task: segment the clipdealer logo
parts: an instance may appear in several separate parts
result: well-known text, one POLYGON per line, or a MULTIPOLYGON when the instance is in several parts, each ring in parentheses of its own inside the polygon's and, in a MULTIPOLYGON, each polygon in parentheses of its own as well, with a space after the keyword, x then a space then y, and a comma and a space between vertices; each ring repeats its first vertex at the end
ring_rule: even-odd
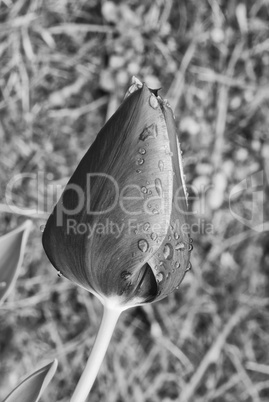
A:
POLYGON ((258 232, 264 232, 264 217, 265 187, 266 180, 265 179, 265 175, 263 171, 259 171, 246 178, 232 188, 229 197, 229 205, 230 211, 233 217, 244 225, 258 232))

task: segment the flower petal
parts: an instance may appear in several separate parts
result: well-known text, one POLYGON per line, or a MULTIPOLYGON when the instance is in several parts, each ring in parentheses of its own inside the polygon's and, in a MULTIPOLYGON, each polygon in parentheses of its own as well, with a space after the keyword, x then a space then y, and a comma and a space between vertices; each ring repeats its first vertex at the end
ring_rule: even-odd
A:
POLYGON ((159 292, 158 296, 155 300, 159 300, 171 293, 180 283, 183 280, 185 273, 190 267, 190 253, 192 249, 192 245, 190 244, 189 233, 190 230, 188 222, 187 196, 183 172, 181 153, 177 134, 177 130, 172 110, 167 102, 159 98, 165 118, 170 144, 170 148, 173 152, 172 158, 173 166, 173 200, 170 224, 165 237, 157 253, 154 254, 148 263, 154 270, 156 278, 158 282, 159 292))

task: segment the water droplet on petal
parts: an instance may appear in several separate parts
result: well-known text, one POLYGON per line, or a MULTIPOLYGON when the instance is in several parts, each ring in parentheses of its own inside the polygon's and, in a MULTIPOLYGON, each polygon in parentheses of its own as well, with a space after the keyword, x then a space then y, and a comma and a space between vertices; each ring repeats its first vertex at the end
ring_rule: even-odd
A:
POLYGON ((61 272, 62 271, 57 271, 57 275, 60 279, 63 275, 61 272))
POLYGON ((181 251, 185 250, 185 244, 182 242, 180 242, 176 244, 175 249, 178 250, 183 250, 181 251))
POLYGON ((179 238, 179 236, 177 232, 175 232, 174 235, 175 240, 178 240, 179 238))
POLYGON ((165 154, 172 156, 173 156, 173 152, 171 152, 169 148, 166 146, 165 149, 165 154))
POLYGON ((191 270, 192 269, 192 265, 191 262, 189 262, 185 271, 186 272, 191 270))
POLYGON ((45 225, 43 223, 40 227, 40 231, 43 233, 45 229, 45 225))
POLYGON ((123 271, 120 275, 123 280, 128 280, 131 276, 132 274, 131 273, 127 271, 123 271))
POLYGON ((188 246, 188 251, 191 252, 193 250, 193 246, 194 245, 190 244, 188 246))
POLYGON ((143 158, 139 158, 138 160, 137 158, 136 164, 138 165, 142 165, 144 163, 144 159, 143 158))
POLYGON ((171 241, 171 235, 169 235, 168 238, 169 241, 171 241))
POLYGON ((154 123, 144 129, 140 135, 139 138, 141 141, 144 141, 148 139, 152 139, 156 138, 158 134, 157 131, 157 125, 154 123))
POLYGON ((164 280, 164 274, 161 272, 160 272, 156 274, 156 278, 157 282, 160 282, 158 283, 162 282, 163 278, 164 280))
POLYGON ((163 250, 163 254, 165 259, 167 260, 171 260, 173 256, 173 248, 171 244, 170 243, 166 243, 163 250))
POLYGON ((147 251, 149 247, 148 242, 146 240, 142 239, 138 241, 138 248, 143 252, 147 252, 147 251))
POLYGON ((189 239, 189 243, 193 243, 193 240, 190 236, 189 239))
POLYGON ((147 151, 143 148, 140 148, 138 152, 142 155, 144 155, 146 152, 147 151))
POLYGON ((159 170, 162 172, 164 169, 164 163, 161 159, 158 163, 159 170))
POLYGON ((156 99, 155 95, 152 94, 149 99, 149 103, 152 108, 157 109, 157 108, 159 104, 157 98, 156 99))
POLYGON ((141 187, 141 189, 142 193, 146 194, 148 191, 146 187, 145 186, 141 187))
POLYGON ((162 183, 160 179, 158 178, 156 179, 155 180, 155 187, 156 191, 159 196, 160 197, 164 196, 163 195, 162 183))
POLYGON ((150 228, 150 223, 148 222, 146 222, 143 226, 144 231, 148 231, 150 228))
POLYGON ((157 209, 153 209, 152 212, 154 215, 159 214, 159 211, 157 209))
POLYGON ((175 263, 175 267, 178 268, 180 267, 180 263, 178 261, 175 263))
POLYGON ((141 172, 142 174, 142 170, 138 169, 135 171, 140 174, 141 172))
POLYGON ((158 235, 157 234, 153 232, 151 235, 151 238, 154 242, 158 237, 158 235))

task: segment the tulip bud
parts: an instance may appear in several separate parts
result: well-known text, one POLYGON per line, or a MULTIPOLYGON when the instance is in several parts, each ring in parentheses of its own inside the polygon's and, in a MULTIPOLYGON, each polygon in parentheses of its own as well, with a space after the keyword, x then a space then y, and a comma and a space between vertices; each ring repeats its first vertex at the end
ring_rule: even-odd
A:
POLYGON ((43 246, 48 257, 54 266, 62 275, 98 296, 105 306, 111 304, 124 309, 134 305, 160 300, 171 292, 179 285, 190 266, 189 260, 192 247, 188 233, 187 216, 187 198, 185 189, 181 155, 173 113, 168 103, 159 96, 156 91, 135 80, 128 95, 119 108, 100 131, 95 140, 77 167, 47 222, 43 235, 43 246))

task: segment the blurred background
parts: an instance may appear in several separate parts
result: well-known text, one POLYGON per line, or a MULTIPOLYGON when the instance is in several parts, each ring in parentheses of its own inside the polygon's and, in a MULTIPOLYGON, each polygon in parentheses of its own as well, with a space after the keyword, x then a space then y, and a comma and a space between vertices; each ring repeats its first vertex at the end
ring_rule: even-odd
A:
POLYGON ((98 300, 66 280, 59 278, 43 252, 40 229, 64 185, 103 124, 119 106, 134 74, 152 88, 162 87, 161 96, 167 98, 174 110, 183 154, 186 179, 189 188, 194 247, 191 270, 175 293, 159 303, 126 311, 121 317, 95 385, 88 400, 114 402, 188 402, 269 401, 269 217, 267 204, 269 168, 269 24, 269 1, 206 0, 108 1, 86 0, 0 0, 0 235, 14 228, 28 217, 32 218, 35 228, 30 235, 22 269, 14 291, 0 308, 0 399, 4 398, 25 376, 55 357, 60 361, 57 373, 42 398, 43 402, 68 402, 83 369, 99 325, 102 309, 98 300), (10 213, 11 203, 19 207, 18 214, 10 213))

